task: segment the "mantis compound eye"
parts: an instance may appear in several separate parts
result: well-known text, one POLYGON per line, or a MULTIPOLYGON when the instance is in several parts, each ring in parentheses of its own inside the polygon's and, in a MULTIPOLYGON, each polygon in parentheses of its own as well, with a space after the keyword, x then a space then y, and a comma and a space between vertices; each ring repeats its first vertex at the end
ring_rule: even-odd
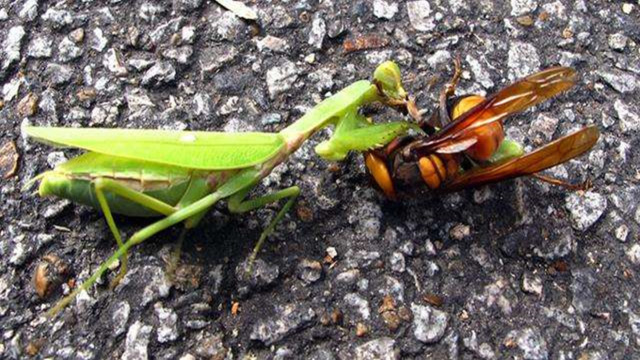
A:
POLYGON ((389 172, 384 160, 374 154, 370 152, 365 154, 365 163, 371 175, 378 185, 388 198, 395 199, 396 195, 392 179, 389 172))

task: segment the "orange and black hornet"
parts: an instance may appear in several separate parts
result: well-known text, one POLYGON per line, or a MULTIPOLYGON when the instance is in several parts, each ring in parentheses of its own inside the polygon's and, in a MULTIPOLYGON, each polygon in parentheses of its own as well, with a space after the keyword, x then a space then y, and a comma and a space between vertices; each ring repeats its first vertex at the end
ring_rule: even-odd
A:
POLYGON ((418 122, 425 134, 403 136, 396 139, 383 148, 365 153, 366 166, 376 183, 389 198, 396 198, 397 190, 425 186, 430 190, 446 192, 528 175, 544 181, 574 189, 583 189, 587 184, 573 185, 538 173, 583 154, 595 145, 599 137, 599 130, 594 126, 589 126, 551 142, 525 155, 520 144, 505 138, 503 123, 510 115, 527 109, 571 88, 576 83, 576 74, 573 69, 565 67, 550 68, 523 78, 487 98, 478 95, 454 96, 455 90, 460 74, 460 63, 456 60, 456 73, 451 81, 440 94, 439 107, 427 121, 423 121, 412 99, 407 98, 406 109, 418 122))

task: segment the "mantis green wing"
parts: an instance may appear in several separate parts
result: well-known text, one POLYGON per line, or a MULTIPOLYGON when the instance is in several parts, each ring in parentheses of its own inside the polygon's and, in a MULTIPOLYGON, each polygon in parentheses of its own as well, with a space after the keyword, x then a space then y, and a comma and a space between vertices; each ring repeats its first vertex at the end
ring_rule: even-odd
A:
POLYGON ((28 126, 22 129, 28 135, 39 141, 59 146, 74 147, 112 156, 147 161, 193 169, 218 170, 242 168, 262 163, 277 154, 285 145, 283 137, 279 134, 251 132, 239 133, 127 129, 79 128, 34 127, 28 126))

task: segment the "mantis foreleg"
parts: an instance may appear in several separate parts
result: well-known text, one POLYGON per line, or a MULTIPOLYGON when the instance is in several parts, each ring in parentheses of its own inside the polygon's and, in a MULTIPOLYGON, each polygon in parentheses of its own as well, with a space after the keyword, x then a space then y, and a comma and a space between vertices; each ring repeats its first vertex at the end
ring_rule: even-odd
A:
POLYGON ((229 210, 234 213, 241 213, 250 211, 262 207, 267 204, 275 202, 288 197, 287 201, 268 226, 264 229, 249 258, 246 271, 250 274, 254 262, 267 237, 272 234, 276 226, 290 209, 293 205, 300 192, 300 188, 296 186, 292 186, 257 198, 243 201, 245 197, 252 188, 248 188, 241 191, 229 198, 228 205, 229 210))
MULTIPOLYGON (((176 212, 176 208, 159 200, 123 185, 113 180, 105 178, 96 178, 93 182, 95 193, 101 209, 105 217, 107 223, 117 242, 119 248, 125 247, 122 241, 120 232, 115 223, 109 206, 105 196, 105 192, 110 192, 136 203, 166 215, 176 212)), ((122 257, 122 264, 119 272, 115 278, 111 281, 110 287, 115 287, 125 275, 127 270, 128 254, 126 251, 122 257)))

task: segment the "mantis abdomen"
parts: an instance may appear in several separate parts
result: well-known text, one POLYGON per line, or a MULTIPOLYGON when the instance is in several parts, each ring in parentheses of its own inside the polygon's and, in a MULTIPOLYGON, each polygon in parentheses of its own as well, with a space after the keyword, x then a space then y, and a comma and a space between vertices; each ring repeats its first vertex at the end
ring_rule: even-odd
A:
MULTIPOLYGON (((152 197, 172 206, 177 205, 186 193, 194 174, 193 170, 172 166, 162 165, 141 161, 109 156, 90 152, 59 165, 53 170, 43 174, 38 193, 42 196, 53 195, 96 208, 100 208, 95 192, 94 184, 97 179, 108 179, 152 197)), ((105 197, 112 212, 128 216, 147 217, 162 216, 162 214, 111 192, 105 192, 105 197)))

